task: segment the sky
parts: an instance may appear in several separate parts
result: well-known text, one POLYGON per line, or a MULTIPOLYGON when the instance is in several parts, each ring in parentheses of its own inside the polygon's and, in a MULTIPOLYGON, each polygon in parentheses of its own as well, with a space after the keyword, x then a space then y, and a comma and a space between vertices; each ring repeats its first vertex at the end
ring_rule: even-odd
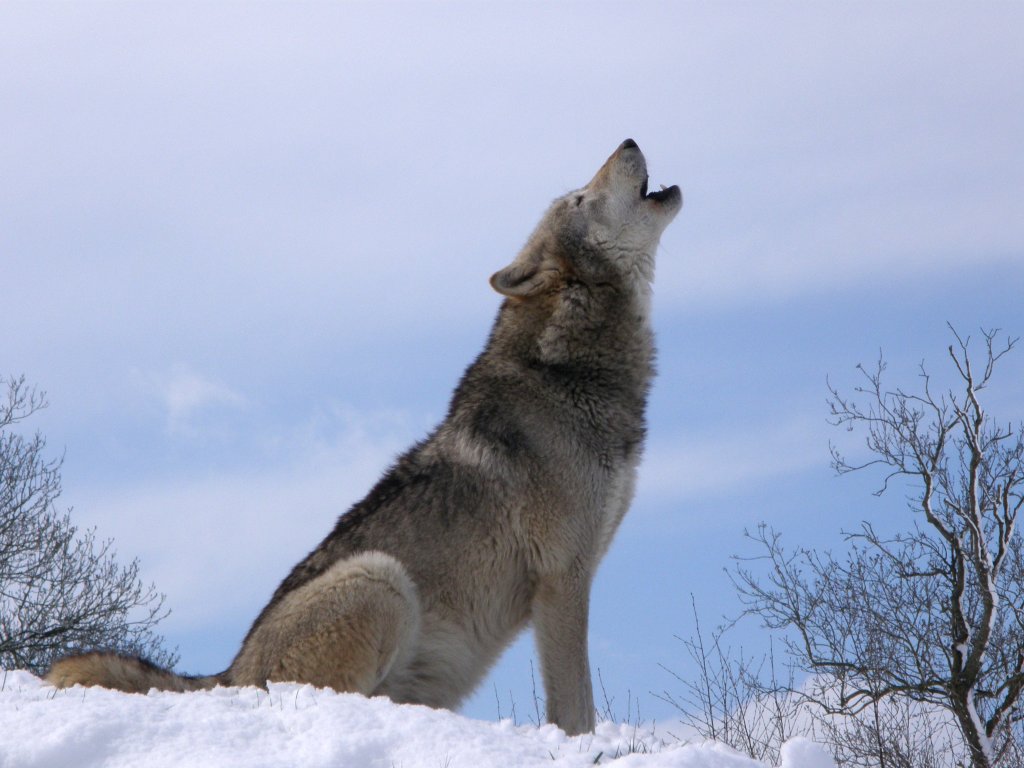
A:
MULTIPOLYGON (((551 199, 584 184, 622 139, 634 137, 648 158, 652 184, 680 184, 685 207, 662 237, 653 292, 660 369, 649 402, 649 436, 636 499, 593 585, 590 642, 597 697, 640 705, 641 716, 669 721, 674 710, 657 695, 696 673, 681 641, 695 632, 694 603, 705 630, 740 610, 727 573, 732 557, 756 554, 742 534, 765 521, 784 533, 784 542, 842 549, 842 533, 866 519, 898 529, 914 522, 899 491, 875 498, 881 478, 868 472, 836 479, 828 464, 830 440, 857 454, 860 438, 828 425, 827 380, 847 392, 858 383, 856 365, 887 358, 892 385, 915 386, 920 362, 947 382, 949 323, 967 335, 989 327, 1024 336, 1024 6, 1016 3, 94 3, 2 2, 0 6, 0 375, 23 375, 48 393, 50 407, 31 421, 63 459, 64 504, 81 527, 95 526, 165 594, 172 613, 159 627, 189 673, 225 669, 251 622, 285 574, 370 487, 393 458, 443 419, 451 389, 483 344, 500 301, 487 278, 512 260, 551 199)), ((532 708, 534 653, 528 634, 513 646, 462 711, 484 720, 532 708)), ((1005 359, 988 394, 991 411, 1006 422, 1024 419, 1024 347, 1005 359)), ((749 621, 737 630, 747 652, 767 647, 767 633, 749 621)))

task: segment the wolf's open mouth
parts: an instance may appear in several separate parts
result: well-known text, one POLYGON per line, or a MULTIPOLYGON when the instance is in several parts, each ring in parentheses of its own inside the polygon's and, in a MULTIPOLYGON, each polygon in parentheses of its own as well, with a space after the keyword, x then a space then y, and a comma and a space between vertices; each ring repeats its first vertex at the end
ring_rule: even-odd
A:
POLYGON ((642 199, 646 199, 661 203, 674 195, 678 192, 678 188, 674 185, 670 187, 663 187, 657 191, 648 193, 648 185, 649 177, 645 176, 641 187, 640 194, 642 199))

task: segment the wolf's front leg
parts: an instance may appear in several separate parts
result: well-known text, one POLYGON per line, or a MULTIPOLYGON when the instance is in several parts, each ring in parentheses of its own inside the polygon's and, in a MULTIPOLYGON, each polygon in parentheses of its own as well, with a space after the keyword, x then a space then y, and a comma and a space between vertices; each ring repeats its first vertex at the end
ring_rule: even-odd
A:
POLYGON ((589 665, 587 636, 590 580, 580 573, 542 577, 533 602, 533 617, 546 697, 547 720, 557 725, 570 735, 592 731, 594 727, 594 709, 592 687, 589 665))

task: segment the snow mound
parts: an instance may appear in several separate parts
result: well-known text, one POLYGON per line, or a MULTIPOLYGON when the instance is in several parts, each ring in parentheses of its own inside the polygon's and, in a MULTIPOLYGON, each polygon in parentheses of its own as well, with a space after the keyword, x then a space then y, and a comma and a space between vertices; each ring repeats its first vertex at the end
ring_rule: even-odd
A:
MULTIPOLYGON (((259 768, 488 768, 492 766, 570 766, 611 765, 627 768, 759 768, 764 766, 718 743, 664 743, 652 733, 627 724, 601 723, 594 734, 570 738, 552 724, 538 727, 476 721, 448 712, 294 684, 272 684, 268 691, 252 688, 222 688, 190 693, 151 692, 147 695, 126 694, 98 688, 55 690, 27 672, 0 672, 0 768, 129 767, 160 768, 205 766, 259 768)), ((804 739, 794 739, 782 748, 783 768, 835 768, 825 749, 804 739)))
POLYGON ((823 746, 804 737, 795 737, 783 744, 780 751, 782 763, 781 768, 835 768, 835 764, 831 756, 823 746))

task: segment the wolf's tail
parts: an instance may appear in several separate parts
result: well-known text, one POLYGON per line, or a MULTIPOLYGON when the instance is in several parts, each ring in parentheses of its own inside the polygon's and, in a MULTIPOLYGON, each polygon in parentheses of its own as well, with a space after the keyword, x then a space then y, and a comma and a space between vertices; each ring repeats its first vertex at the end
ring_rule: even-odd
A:
POLYGON ((145 693, 152 689, 182 692, 212 688, 221 682, 220 675, 202 676, 183 676, 159 667, 145 659, 108 652, 89 652, 60 659, 54 663, 44 677, 45 681, 59 688, 66 688, 79 684, 85 686, 100 686, 132 693, 145 693))

